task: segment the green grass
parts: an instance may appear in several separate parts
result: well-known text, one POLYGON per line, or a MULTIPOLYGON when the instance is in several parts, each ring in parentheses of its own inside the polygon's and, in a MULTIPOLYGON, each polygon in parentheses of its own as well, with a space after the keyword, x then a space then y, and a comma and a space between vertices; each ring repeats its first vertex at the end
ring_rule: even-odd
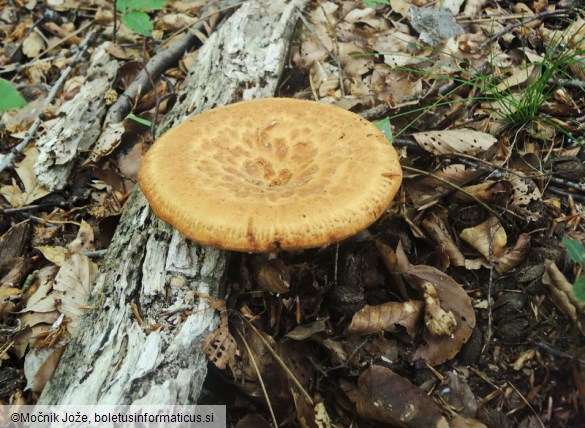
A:
MULTIPOLYGON (((480 104, 490 109, 493 117, 499 124, 498 133, 507 132, 514 133, 522 129, 531 130, 543 123, 570 138, 575 138, 570 132, 542 112, 543 105, 553 97, 555 91, 563 87, 565 81, 573 78, 570 69, 580 61, 585 53, 583 40, 563 40, 566 33, 562 33, 557 39, 550 42, 548 47, 542 55, 542 60, 537 63, 525 61, 524 66, 527 80, 519 86, 499 87, 507 75, 494 76, 493 58, 489 59, 485 70, 456 70, 451 74, 445 74, 412 67, 394 67, 393 70, 399 70, 431 80, 450 82, 455 85, 450 91, 433 99, 431 103, 388 116, 391 122, 404 116, 413 117, 396 133, 396 137, 406 132, 426 115, 442 107, 463 103, 480 104), (463 89, 475 95, 469 97, 459 98, 453 97, 463 89), (571 42, 577 47, 573 50, 565 47, 571 42)), ((441 65, 440 61, 426 57, 425 61, 433 66, 441 65)), ((447 52, 436 52, 459 61, 460 59, 447 52)), ((579 91, 581 96, 585 96, 585 87, 573 89, 579 91)))

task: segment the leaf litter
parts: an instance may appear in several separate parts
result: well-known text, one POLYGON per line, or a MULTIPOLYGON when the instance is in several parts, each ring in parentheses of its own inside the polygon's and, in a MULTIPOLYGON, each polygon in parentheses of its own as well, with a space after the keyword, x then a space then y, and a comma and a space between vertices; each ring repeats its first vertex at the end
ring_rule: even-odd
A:
MULTIPOLYGON (((386 216, 360 236, 331 247, 294 254, 283 253, 270 260, 245 255, 237 256, 229 275, 227 300, 213 304, 220 314, 219 327, 208 336, 202 347, 233 393, 243 416, 237 426, 264 426, 272 409, 281 426, 577 426, 583 419, 583 305, 573 294, 572 283, 582 272, 571 263, 559 241, 566 235, 585 242, 582 220, 585 197, 583 155, 584 22, 566 0, 492 4, 482 0, 433 2, 400 0, 368 2, 341 0, 314 2, 303 13, 278 95, 322 100, 359 113, 370 119, 384 119, 405 170, 404 188, 386 216), (536 84, 543 84, 542 104, 531 106, 524 95, 536 84), (545 13, 524 25, 508 25, 545 13), (545 14, 566 9, 564 17, 545 14)), ((78 317, 91 308, 84 307, 99 265, 87 255, 106 248, 133 183, 141 155, 153 140, 149 128, 129 118, 118 124, 106 123, 94 146, 80 153, 64 190, 50 191, 36 180, 34 149, 23 150, 14 170, 2 172, 2 208, 0 247, 2 275, 0 312, 10 333, 3 333, 2 374, 16 368, 28 382, 0 399, 32 402, 56 367, 64 343, 75 331, 78 317), (21 224, 33 225, 27 233, 21 224)), ((5 36, 0 56, 0 71, 14 81, 30 103, 23 110, 2 113, 1 146, 3 156, 16 147, 42 110, 41 125, 49 129, 63 104, 75 97, 87 83, 82 66, 75 69, 52 104, 42 109, 48 88, 67 66, 72 46, 78 45, 92 20, 99 22, 107 56, 120 62, 117 76, 104 96, 110 104, 130 85, 154 47, 123 26, 113 39, 113 6, 96 0, 91 9, 73 17, 77 2, 47 2, 50 17, 34 30, 29 11, 16 2, 5 5, 0 28, 5 36)), ((174 97, 168 89, 181 84, 195 51, 182 58, 154 88, 134 96, 132 115, 158 124, 174 97)), ((170 2, 163 13, 152 13, 155 40, 164 40, 196 18, 202 2, 170 2)))

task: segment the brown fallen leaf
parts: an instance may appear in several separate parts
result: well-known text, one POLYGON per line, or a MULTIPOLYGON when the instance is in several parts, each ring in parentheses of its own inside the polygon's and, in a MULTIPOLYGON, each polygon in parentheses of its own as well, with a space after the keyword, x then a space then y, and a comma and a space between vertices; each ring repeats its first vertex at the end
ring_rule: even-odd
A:
POLYGON ((82 220, 81 225, 76 238, 67 245, 67 249, 72 253, 81 253, 94 250, 94 235, 92 227, 86 222, 82 220))
POLYGON ((288 267, 281 259, 275 259, 267 260, 261 256, 257 256, 252 259, 253 270, 254 278, 260 287, 269 292, 283 294, 288 293, 291 280, 290 272, 288 267))
POLYGON ((507 241, 507 236, 503 227, 495 217, 491 217, 479 225, 461 230, 460 237, 473 247, 487 260, 494 260, 500 256, 504 251, 507 241))
POLYGON ((358 381, 359 394, 356 405, 358 414, 364 418, 403 428, 448 428, 449 424, 437 405, 424 391, 391 370, 385 367, 373 365, 361 374, 358 381))
POLYGON ((424 294, 423 282, 430 282, 436 289, 441 309, 447 313, 452 312, 457 325, 454 331, 449 336, 434 336, 426 328, 423 333, 425 343, 417 349, 412 357, 412 361, 424 360, 430 365, 437 365, 455 357, 462 347, 469 339, 475 326, 475 314, 471 300, 461 285, 444 273, 433 267, 424 265, 411 266, 399 240, 395 253, 388 245, 377 243, 378 250, 385 264, 391 273, 402 273, 395 276, 400 287, 401 276, 418 291, 424 294))
POLYGON ((304 340, 309 338, 316 334, 326 332, 328 329, 328 318, 322 318, 313 322, 306 324, 301 325, 294 328, 285 335, 285 336, 290 338, 294 340, 304 340))
POLYGON ((444 310, 441 305, 436 287, 430 281, 422 281, 421 287, 424 295, 425 309, 425 325, 431 335, 438 336, 447 336, 452 334, 455 330, 457 326, 457 321, 453 312, 444 310))
POLYGON ((423 220, 422 225, 432 240, 443 249, 449 258, 451 265, 459 267, 465 265, 465 258, 459 249, 443 219, 433 212, 430 216, 423 220))
POLYGON ((52 378, 54 372, 59 362, 65 347, 61 346, 54 349, 49 348, 45 348, 27 353, 25 358, 24 369, 25 376, 27 380, 27 385, 26 389, 30 389, 39 396, 42 391, 47 381, 52 378))
POLYGON ((478 155, 486 151, 490 148, 497 142, 496 138, 489 134, 469 129, 461 129, 457 130, 437 131, 430 131, 411 134, 412 136, 419 145, 427 151, 438 155, 452 153, 460 153, 470 155, 478 155))
POLYGON ((488 180, 481 183, 463 187, 465 193, 461 192, 457 192, 455 196, 457 200, 464 202, 473 202, 471 195, 485 202, 504 202, 510 199, 514 191, 512 184, 507 180, 500 180, 496 181, 492 180, 488 180))
POLYGON ((430 334, 429 330, 423 331, 423 336, 426 343, 422 345, 417 349, 412 357, 412 361, 424 360, 431 366, 437 365, 455 357, 470 337, 475 326, 475 314, 471 300, 461 285, 454 281, 451 277, 432 267, 423 265, 413 266, 409 273, 403 274, 408 281, 427 281, 433 284, 436 288, 442 310, 452 313, 455 318, 457 325, 452 334, 445 336, 438 336, 430 334))
POLYGON ((402 325, 411 337, 415 337, 416 329, 423 305, 422 301, 410 300, 403 302, 388 302, 380 305, 374 306, 367 305, 355 313, 347 330, 347 334, 353 334, 364 335, 382 331, 396 331, 396 325, 402 325))
POLYGON ((495 268, 498 273, 504 273, 509 271, 516 267, 525 259, 529 249, 530 249, 530 235, 526 234, 521 234, 518 238, 514 247, 508 248, 505 251, 495 262, 495 268))
POLYGON ((220 322, 217 328, 206 336, 201 346, 202 351, 207 355, 210 362, 223 371, 229 365, 233 369, 236 364, 236 360, 239 356, 239 352, 237 348, 237 343, 229 331, 228 324, 228 319, 225 304, 225 300, 221 300, 222 306, 216 309, 220 312, 220 322))
POLYGON ((59 270, 55 278, 54 290, 55 298, 60 301, 58 308, 59 312, 66 315, 70 320, 67 326, 68 330, 73 334, 76 332, 80 317, 85 311, 84 307, 89 297, 98 269, 97 265, 86 256, 82 254, 71 254, 65 261, 59 270))
POLYGON ((12 207, 20 207, 28 205, 41 198, 49 194, 49 192, 44 186, 39 183, 33 170, 34 165, 38 156, 38 150, 34 148, 24 150, 26 156, 20 163, 16 164, 16 170, 24 189, 23 191, 14 179, 11 185, 2 186, 0 189, 0 194, 9 202, 12 207))
POLYGON ((578 300, 574 293, 572 284, 567 279, 564 274, 560 271, 554 262, 550 260, 544 260, 545 270, 542 281, 547 287, 551 294, 551 297, 556 307, 568 317, 577 327, 582 334, 585 334, 585 303, 578 300))

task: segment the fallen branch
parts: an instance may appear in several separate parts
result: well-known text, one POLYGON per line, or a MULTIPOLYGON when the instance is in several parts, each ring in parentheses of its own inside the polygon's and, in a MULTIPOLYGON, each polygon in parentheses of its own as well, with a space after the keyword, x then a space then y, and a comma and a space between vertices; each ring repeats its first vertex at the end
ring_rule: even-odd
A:
POLYGON ((529 18, 523 20, 517 23, 511 24, 507 26, 503 29, 496 33, 486 40, 480 45, 480 51, 486 47, 491 44, 499 38, 505 34, 509 33, 514 29, 518 27, 524 26, 531 22, 552 16, 556 16, 565 15, 569 13, 569 9, 559 9, 557 10, 549 11, 549 10, 541 12, 529 18))
MULTIPOLYGON (((225 16, 228 10, 232 9, 241 5, 241 3, 234 0, 225 0, 218 3, 219 8, 211 11, 211 5, 205 6, 202 18, 193 24, 183 38, 173 43, 167 48, 162 50, 148 61, 144 68, 125 91, 110 108, 108 113, 110 121, 114 123, 121 122, 128 114, 132 106, 132 102, 139 94, 152 88, 153 82, 159 78, 161 74, 173 64, 177 62, 199 39, 198 34, 204 29, 205 21, 210 17, 214 15, 225 16)), ((216 5, 217 1, 211 4, 216 5)))

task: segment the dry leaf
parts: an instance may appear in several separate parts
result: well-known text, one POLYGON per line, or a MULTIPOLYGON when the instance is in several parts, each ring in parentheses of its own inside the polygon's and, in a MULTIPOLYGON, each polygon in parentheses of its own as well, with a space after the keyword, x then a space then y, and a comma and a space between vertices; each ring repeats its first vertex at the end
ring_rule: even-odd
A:
POLYGON ((436 131, 419 132, 411 135, 421 147, 429 152, 437 155, 453 153, 460 153, 475 156, 485 152, 497 142, 496 138, 489 134, 473 130, 465 129, 458 130, 436 131))
POLYGON ((504 273, 509 271, 516 267, 525 259, 530 248, 530 235, 526 234, 521 234, 513 248, 507 248, 503 254, 495 261, 495 268, 498 273, 504 273))
POLYGON ((229 331, 228 324, 228 320, 225 303, 225 300, 217 300, 215 309, 220 313, 220 322, 218 327, 206 336, 202 344, 202 351, 207 355, 209 360, 220 369, 223 370, 229 365, 234 373, 236 369, 236 360, 240 355, 237 347, 237 343, 229 331))
POLYGON ((477 226, 461 230, 460 237, 473 247, 488 260, 493 260, 503 254, 507 241, 507 235, 504 229, 495 217, 490 217, 490 218, 477 226))
POLYGON ((15 169, 23 185, 24 189, 23 191, 13 179, 11 186, 2 186, 0 189, 0 194, 5 197, 12 207, 20 207, 28 205, 37 200, 49 194, 48 190, 38 182, 33 170, 34 165, 38 156, 38 152, 36 148, 31 148, 24 151, 26 155, 22 162, 16 164, 15 169))
POLYGON ((28 352, 25 358, 24 370, 27 381, 27 385, 25 389, 31 389, 38 397, 49 379, 51 379, 56 369, 65 348, 66 347, 62 346, 54 349, 50 348, 45 348, 28 352))
POLYGON ((350 334, 365 335, 381 331, 396 331, 396 325, 400 325, 406 328, 408 334, 412 337, 415 337, 417 322, 420 317, 423 303, 415 300, 410 300, 405 302, 388 302, 380 305, 374 306, 367 305, 354 314, 350 325, 347 331, 350 334))
POLYGON ((56 298, 60 301, 58 308, 59 312, 66 315, 70 320, 67 325, 68 331, 74 335, 78 326, 79 319, 85 310, 84 308, 89 296, 98 270, 97 265, 90 260, 87 256, 74 253, 69 256, 60 268, 55 279, 54 289, 56 298))
POLYGON ((378 365, 372 365, 359 376, 358 384, 360 393, 356 404, 358 414, 362 417, 382 423, 400 427, 415 428, 448 428, 449 424, 437 405, 424 391, 389 369, 378 365))
POLYGON ((551 293, 551 297, 556 307, 568 317, 578 328, 585 335, 585 303, 582 302, 575 296, 572 285, 558 268, 554 262, 550 260, 544 260, 545 272, 543 276, 542 281, 547 287, 551 293))
POLYGON ((500 180, 496 181, 492 180, 488 180, 478 184, 463 187, 466 193, 460 192, 456 192, 456 198, 461 201, 466 202, 473 202, 471 195, 485 202, 505 202, 511 199, 514 189, 511 183, 506 180, 500 180))
POLYGON ((279 259, 266 260, 260 256, 258 257, 254 257, 252 262, 253 268, 254 278, 260 287, 270 292, 283 294, 289 292, 291 278, 289 269, 283 261, 279 259))
POLYGON ((75 239, 66 246, 70 253, 80 253, 92 251, 95 249, 94 244, 94 235, 92 227, 89 224, 82 220, 78 233, 75 239))
POLYGON ((39 250, 47 260, 53 263, 58 266, 62 266, 65 261, 66 255, 68 254, 68 250, 66 248, 59 246, 39 246, 34 248, 39 250))
POLYGON ((451 264, 458 267, 465 265, 465 258, 454 241, 450 232, 442 218, 433 213, 423 221, 422 225, 429 236, 437 245, 441 247, 448 256, 451 264))
MULTIPOLYGON (((391 273, 401 273, 404 279, 422 293, 424 292, 422 285, 427 281, 435 287, 442 310, 446 312, 452 312, 458 325, 450 336, 436 336, 429 334, 427 330, 423 332, 425 343, 418 348, 412 358, 414 362, 423 358, 430 365, 440 364, 454 357, 469 339, 475 326, 475 313, 471 300, 461 285, 444 273, 433 267, 422 265, 414 266, 409 263, 400 241, 395 252, 386 245, 378 243, 377 248, 385 264, 391 273)), ((396 275, 396 279, 400 281, 400 276, 396 275)))
POLYGON ((4 302, 17 299, 21 296, 22 292, 21 288, 17 288, 10 284, 4 284, 0 285, 0 302, 4 302))
POLYGON ((328 329, 328 318, 323 318, 315 321, 311 323, 298 326, 288 332, 285 336, 290 338, 294 340, 304 340, 309 338, 318 333, 325 333, 328 329))
POLYGON ((438 336, 444 336, 451 335, 455 330, 457 326, 457 322, 453 313, 453 312, 444 310, 441 306, 437 291, 434 285, 428 281, 422 281, 421 287, 424 293, 425 311, 425 325, 431 335, 438 336))
POLYGON ((23 54, 30 58, 34 58, 38 56, 40 52, 44 50, 46 46, 46 44, 44 40, 36 31, 32 31, 24 41, 22 45, 22 50, 23 54))

